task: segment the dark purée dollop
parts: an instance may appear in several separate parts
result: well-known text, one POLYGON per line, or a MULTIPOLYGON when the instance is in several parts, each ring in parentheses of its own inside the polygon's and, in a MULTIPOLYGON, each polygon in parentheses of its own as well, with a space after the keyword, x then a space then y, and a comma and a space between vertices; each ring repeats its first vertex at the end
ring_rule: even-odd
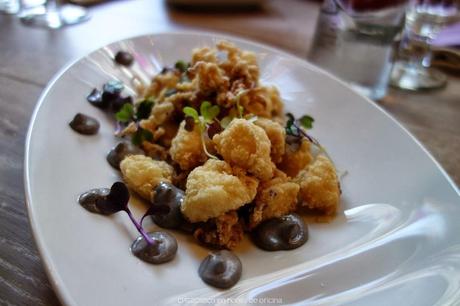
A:
POLYGON ((96 134, 99 130, 100 126, 99 122, 94 118, 81 113, 78 113, 69 124, 70 127, 75 131, 81 134, 86 135, 92 135, 96 134))
POLYGON ((301 217, 296 214, 290 214, 279 218, 274 218, 263 222, 256 227, 252 234, 252 239, 257 246, 268 251, 289 250, 297 248, 303 245, 308 239, 308 229, 301 217))
POLYGON ((132 155, 143 154, 145 153, 138 147, 129 142, 120 142, 114 147, 109 151, 106 158, 109 164, 114 168, 118 170, 120 170, 120 164, 123 159, 128 155, 132 155))
POLYGON ((219 251, 210 253, 201 263, 199 269, 199 275, 204 282, 215 287, 225 289, 232 287, 239 281, 242 273, 242 264, 238 257, 230 251, 226 250, 221 250, 219 251))
POLYGON ((131 250, 134 255, 140 259, 146 262, 154 264, 159 264, 167 262, 172 260, 175 256, 177 252, 178 246, 177 242, 174 236, 166 232, 155 231, 147 234, 155 242, 152 244, 148 244, 142 236, 140 236, 132 243, 131 250))
POLYGON ((169 208, 169 212, 165 214, 156 214, 152 215, 153 222, 162 228, 175 229, 181 228, 181 227, 185 222, 184 218, 181 212, 181 206, 185 196, 182 190, 169 183, 165 182, 160 182, 154 190, 154 194, 151 205, 154 206, 160 206, 167 205, 169 208))

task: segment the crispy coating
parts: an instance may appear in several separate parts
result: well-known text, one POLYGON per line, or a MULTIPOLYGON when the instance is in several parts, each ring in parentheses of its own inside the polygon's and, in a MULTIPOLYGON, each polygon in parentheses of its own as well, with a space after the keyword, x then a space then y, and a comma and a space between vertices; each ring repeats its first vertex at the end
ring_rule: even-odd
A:
POLYGON ((271 143, 271 158, 274 163, 278 163, 282 161, 283 156, 285 152, 285 137, 286 133, 284 127, 279 123, 269 119, 263 118, 258 118, 258 120, 254 123, 264 129, 271 143))
POLYGON ((227 91, 229 87, 229 80, 222 69, 220 69, 218 65, 214 63, 204 62, 199 61, 190 69, 196 74, 198 90, 202 93, 209 94, 219 91, 227 91))
POLYGON ((173 172, 173 168, 167 163, 163 161, 153 160, 152 158, 142 155, 131 155, 124 158, 120 165, 120 169, 123 175, 123 179, 127 184, 129 188, 137 193, 145 199, 150 201, 152 196, 153 190, 156 186, 156 185, 162 181, 171 182, 173 172))
POLYGON ((147 97, 159 97, 161 92, 168 88, 174 88, 179 81, 179 77, 176 73, 172 71, 168 71, 167 73, 161 74, 161 73, 157 75, 153 78, 151 83, 149 87, 145 89, 142 95, 142 96, 147 97))
POLYGON ((260 222, 276 217, 280 217, 296 210, 298 192, 300 187, 297 183, 290 182, 287 176, 281 171, 277 170, 274 177, 270 180, 265 182, 260 182, 255 200, 255 206, 249 218, 249 228, 251 229, 258 225, 260 222))
POLYGON ((206 62, 215 63, 217 62, 216 51, 208 47, 204 47, 202 48, 196 48, 192 50, 192 62, 191 60, 192 65, 196 64, 198 62, 202 61, 206 62))
POLYGON ((219 67, 223 69, 230 78, 231 79, 244 84, 245 88, 252 88, 258 84, 259 73, 259 69, 257 65, 256 55, 252 52, 242 51, 233 44, 227 41, 221 41, 216 44, 217 49, 222 52, 226 52, 227 57, 226 60, 220 63, 219 67))
POLYGON ((248 90, 242 94, 239 100, 240 105, 242 105, 246 111, 253 114, 261 117, 270 118, 282 115, 283 107, 278 92, 274 87, 269 87, 262 86, 254 88, 248 90))
POLYGON ((299 195, 300 205, 305 208, 331 216, 336 214, 339 205, 340 189, 335 167, 329 159, 323 155, 319 155, 313 163, 307 168, 301 171, 294 180, 300 187, 299 195))
POLYGON ((238 218, 236 211, 230 211, 216 218, 211 219, 207 222, 199 225, 197 229, 194 232, 194 237, 203 244, 212 246, 212 247, 232 249, 236 247, 243 237, 243 227, 238 218))
POLYGON ((189 170, 203 164, 207 159, 207 157, 203 149, 200 129, 197 124, 194 125, 194 129, 191 131, 187 131, 185 128, 185 120, 181 122, 178 133, 176 135, 173 139, 171 144, 170 153, 172 160, 179 164, 180 168, 183 170, 189 170))
POLYGON ((189 221, 194 222, 206 221, 211 218, 215 218, 220 216, 229 211, 237 209, 245 204, 250 203, 254 198, 256 194, 258 183, 257 179, 244 175, 241 171, 233 170, 227 162, 210 159, 205 164, 194 169, 188 176, 186 185, 185 198, 184 202, 181 208, 183 214, 189 221))
POLYGON ((270 155, 270 150, 271 146, 269 138, 262 128, 244 119, 234 119, 224 131, 214 136, 213 141, 219 154, 231 165, 240 167, 261 180, 269 180, 273 175, 274 165, 271 160, 270 155))
POLYGON ((284 154, 281 162, 277 165, 279 169, 286 173, 289 177, 295 177, 299 172, 310 164, 313 158, 311 153, 310 146, 310 142, 306 139, 301 139, 300 142, 298 141, 290 143, 286 142, 285 154, 284 154))
POLYGON ((172 115, 174 111, 174 105, 170 102, 164 102, 162 103, 156 103, 153 107, 151 111, 151 115, 146 119, 140 121, 140 126, 145 129, 150 130, 153 134, 159 126, 167 121, 172 115))

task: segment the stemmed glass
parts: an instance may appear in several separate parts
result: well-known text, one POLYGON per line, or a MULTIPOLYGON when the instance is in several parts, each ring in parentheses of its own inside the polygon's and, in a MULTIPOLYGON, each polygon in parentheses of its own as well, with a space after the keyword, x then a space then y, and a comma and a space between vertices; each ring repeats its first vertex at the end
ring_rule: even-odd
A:
POLYGON ((406 14, 406 19, 405 28, 398 53, 398 58, 393 67, 391 78, 391 84, 396 87, 410 90, 431 89, 443 87, 447 81, 445 74, 431 67, 432 52, 431 51, 431 43, 442 28, 452 21, 458 12, 459 1, 455 0, 413 0, 406 14))
POLYGON ((89 14, 83 7, 67 4, 63 5, 56 0, 46 0, 44 6, 37 8, 27 9, 20 13, 20 18, 23 23, 27 25, 44 27, 48 28, 57 29, 67 25, 77 24, 85 21, 89 19, 89 14))

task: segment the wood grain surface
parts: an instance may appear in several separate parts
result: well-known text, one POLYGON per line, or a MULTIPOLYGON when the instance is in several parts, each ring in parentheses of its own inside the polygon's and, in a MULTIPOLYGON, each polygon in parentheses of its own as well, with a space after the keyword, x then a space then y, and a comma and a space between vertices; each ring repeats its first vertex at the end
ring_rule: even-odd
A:
MULTIPOLYGON (((70 61, 108 43, 132 36, 155 32, 188 28, 202 29, 234 34, 278 47, 304 58, 309 48, 319 8, 318 3, 298 0, 268 1, 264 10, 255 12, 225 12, 213 13, 176 11, 170 8, 162 1, 137 0, 133 1, 112 1, 89 7, 92 19, 86 23, 55 31, 23 26, 15 16, 0 15, 0 214, 0 305, 59 305, 58 300, 48 280, 34 243, 27 217, 24 199, 23 174, 24 143, 28 124, 35 104, 41 92, 55 73, 70 61)), ((452 177, 456 183, 460 184, 460 97, 460 78, 451 76, 447 87, 437 92, 410 93, 392 89, 387 97, 379 103, 392 114, 422 142, 452 177)))

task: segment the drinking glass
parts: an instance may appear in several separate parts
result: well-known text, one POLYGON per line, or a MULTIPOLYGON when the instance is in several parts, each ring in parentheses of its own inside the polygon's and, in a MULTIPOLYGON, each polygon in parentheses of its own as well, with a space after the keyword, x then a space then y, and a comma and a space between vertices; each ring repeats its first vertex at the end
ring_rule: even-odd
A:
POLYGON ((447 81, 445 74, 431 67, 432 52, 431 51, 431 43, 441 29, 451 22, 458 12, 459 1, 455 0, 412 0, 406 14, 406 22, 398 53, 398 59, 394 65, 391 77, 391 84, 396 87, 410 90, 431 89, 443 87, 447 81))
POLYGON ((20 13, 20 18, 23 23, 27 25, 44 27, 48 28, 57 29, 67 25, 77 24, 85 21, 89 19, 89 15, 83 7, 67 4, 63 5, 56 0, 47 0, 43 6, 26 10, 20 13))
POLYGON ((407 2, 406 0, 325 0, 318 19, 316 31, 308 58, 313 62, 347 81, 358 91, 370 98, 376 100, 380 99, 386 94, 392 65, 395 38, 403 28, 407 2))
POLYGON ((19 12, 20 8, 20 4, 19 0, 0 0, 0 12, 6 14, 15 14, 19 12))

